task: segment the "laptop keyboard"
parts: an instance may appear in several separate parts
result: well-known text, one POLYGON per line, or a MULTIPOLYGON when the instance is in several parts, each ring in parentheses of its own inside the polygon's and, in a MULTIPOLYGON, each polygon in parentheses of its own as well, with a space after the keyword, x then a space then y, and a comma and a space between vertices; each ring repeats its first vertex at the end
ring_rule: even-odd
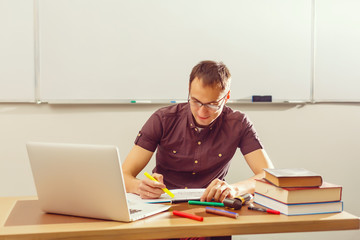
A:
POLYGON ((143 210, 139 209, 130 209, 130 214, 134 214, 135 213, 140 212, 143 210))

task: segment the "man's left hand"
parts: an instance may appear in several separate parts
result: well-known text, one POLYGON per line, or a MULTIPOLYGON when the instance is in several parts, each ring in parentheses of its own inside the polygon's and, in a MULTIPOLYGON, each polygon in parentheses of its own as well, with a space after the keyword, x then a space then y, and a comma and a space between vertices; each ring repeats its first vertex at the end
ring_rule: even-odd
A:
POLYGON ((206 189, 202 196, 200 200, 203 201, 210 201, 214 200, 215 201, 222 202, 226 198, 234 198, 236 195, 236 191, 234 187, 230 185, 226 182, 218 179, 214 179, 206 189))

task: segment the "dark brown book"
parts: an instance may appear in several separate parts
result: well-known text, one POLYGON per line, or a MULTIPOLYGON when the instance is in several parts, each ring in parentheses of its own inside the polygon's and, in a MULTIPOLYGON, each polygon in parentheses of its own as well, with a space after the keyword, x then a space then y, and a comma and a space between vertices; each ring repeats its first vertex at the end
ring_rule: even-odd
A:
POLYGON ((322 176, 318 174, 303 168, 299 168, 269 169, 264 169, 265 173, 265 179, 275 185, 279 187, 317 187, 322 185, 322 176))

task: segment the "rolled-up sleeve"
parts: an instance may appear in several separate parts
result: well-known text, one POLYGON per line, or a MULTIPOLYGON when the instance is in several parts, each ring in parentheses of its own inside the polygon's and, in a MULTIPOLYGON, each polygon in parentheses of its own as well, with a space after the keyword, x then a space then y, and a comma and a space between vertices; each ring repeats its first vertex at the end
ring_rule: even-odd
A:
POLYGON ((260 149, 264 148, 263 147, 259 139, 255 129, 253 125, 248 119, 249 118, 245 117, 242 120, 242 132, 239 144, 239 147, 243 155, 245 155, 253 151, 260 149))
POLYGON ((152 152, 154 152, 156 149, 160 141, 162 135, 162 131, 161 114, 159 110, 152 114, 152 115, 147 121, 139 132, 134 142, 137 145, 152 152))

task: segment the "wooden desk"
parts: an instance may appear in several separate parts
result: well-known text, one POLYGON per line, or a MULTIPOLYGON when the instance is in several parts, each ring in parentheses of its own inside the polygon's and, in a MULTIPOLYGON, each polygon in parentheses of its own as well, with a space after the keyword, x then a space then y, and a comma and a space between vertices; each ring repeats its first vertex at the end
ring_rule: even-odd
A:
POLYGON ((164 212, 145 219, 129 223, 74 217, 42 213, 39 208, 35 197, 4 197, 0 199, 0 240, 23 239, 86 239, 91 240, 100 239, 105 240, 120 239, 141 239, 216 236, 250 234, 275 233, 321 231, 345 230, 358 229, 360 224, 359 218, 346 212, 335 214, 328 214, 301 216, 295 216, 275 215, 254 211, 250 211, 244 208, 238 211, 240 215, 238 219, 223 217, 205 213, 203 206, 190 206, 186 203, 174 205, 168 212, 164 212), (180 210, 204 216, 204 221, 201 222, 172 215, 171 210, 180 210))

